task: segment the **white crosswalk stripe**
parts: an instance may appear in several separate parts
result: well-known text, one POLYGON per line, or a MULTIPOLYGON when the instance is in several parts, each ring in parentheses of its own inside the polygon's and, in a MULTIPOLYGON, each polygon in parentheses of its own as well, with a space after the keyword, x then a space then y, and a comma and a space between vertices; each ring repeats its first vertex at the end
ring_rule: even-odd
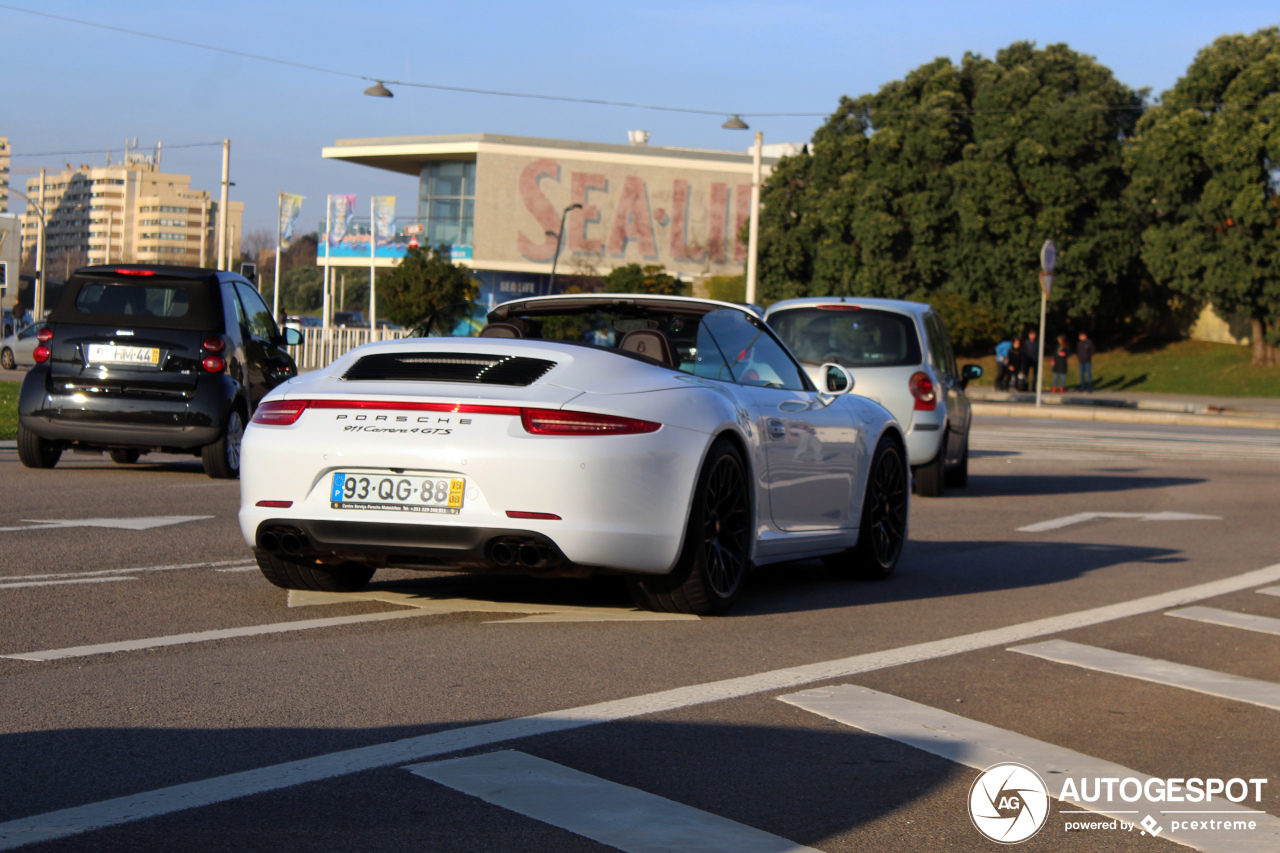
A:
POLYGON ((1256 460, 1280 462, 1280 437, 1262 436, 1247 434, 1226 436, 1191 432, 1179 433, 1138 430, 1078 429, 1027 426, 1011 427, 990 426, 985 424, 974 428, 970 436, 970 447, 977 458, 1010 454, 1041 459, 1084 460, 1125 456, 1194 460, 1256 460))

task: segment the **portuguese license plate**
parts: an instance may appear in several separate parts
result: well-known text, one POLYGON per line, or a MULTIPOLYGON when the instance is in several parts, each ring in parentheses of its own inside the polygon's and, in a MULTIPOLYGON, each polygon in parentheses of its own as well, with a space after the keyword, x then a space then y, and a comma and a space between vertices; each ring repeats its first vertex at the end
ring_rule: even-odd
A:
POLYGON ((90 363, 99 364, 108 364, 159 365, 160 352, 159 348, 92 344, 88 348, 88 359, 90 363))
POLYGON ((404 475, 361 472, 335 472, 332 477, 330 496, 332 509, 374 510, 457 515, 463 507, 465 478, 443 476, 404 475))

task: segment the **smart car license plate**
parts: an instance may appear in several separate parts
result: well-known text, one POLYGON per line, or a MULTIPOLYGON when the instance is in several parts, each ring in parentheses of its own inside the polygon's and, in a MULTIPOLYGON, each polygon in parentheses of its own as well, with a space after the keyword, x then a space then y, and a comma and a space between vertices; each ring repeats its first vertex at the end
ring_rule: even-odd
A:
POLYGON ((330 499, 332 509, 375 510, 457 515, 462 507, 466 483, 462 477, 383 474, 364 472, 335 472, 331 484, 330 499))
POLYGON ((156 348, 92 344, 88 348, 88 363, 99 364, 138 364, 159 365, 160 350, 156 348))

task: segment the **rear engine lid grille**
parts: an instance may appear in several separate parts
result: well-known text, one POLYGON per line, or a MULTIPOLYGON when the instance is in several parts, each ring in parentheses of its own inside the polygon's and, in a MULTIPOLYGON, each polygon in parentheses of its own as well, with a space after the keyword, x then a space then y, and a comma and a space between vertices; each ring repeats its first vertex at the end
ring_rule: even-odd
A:
POLYGON ((360 358, 342 377, 346 380, 373 381, 379 380, 453 382, 515 386, 529 386, 556 365, 555 361, 525 357, 469 353, 411 352, 373 354, 360 358))

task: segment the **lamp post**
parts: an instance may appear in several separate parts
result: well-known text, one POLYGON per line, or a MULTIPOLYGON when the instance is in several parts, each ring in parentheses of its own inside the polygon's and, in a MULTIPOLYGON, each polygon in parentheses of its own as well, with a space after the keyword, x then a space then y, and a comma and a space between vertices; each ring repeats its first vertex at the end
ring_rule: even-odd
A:
MULTIPOLYGON (((755 304, 756 296, 760 196, 762 173, 762 131, 756 131, 754 136, 753 157, 753 175, 751 189, 750 211, 745 300, 747 304, 755 304)), ((736 114, 722 124, 722 128, 737 130, 748 130, 749 126, 736 114)))
MULTIPOLYGON (((45 275, 45 243, 46 215, 42 204, 29 196, 13 187, 9 186, 6 191, 18 196, 34 207, 38 218, 37 251, 37 282, 33 296, 32 314, 38 321, 42 319, 45 275)), ((44 170, 41 170, 41 194, 43 194, 44 176, 44 170)))
POLYGON ((563 209, 560 224, 559 230, 557 234, 557 243, 555 253, 553 257, 553 265, 551 273, 549 289, 553 289, 556 276, 556 272, 558 261, 558 257, 561 247, 565 222, 568 212, 578 209, 582 209, 583 205, 579 203, 575 203, 563 209))

